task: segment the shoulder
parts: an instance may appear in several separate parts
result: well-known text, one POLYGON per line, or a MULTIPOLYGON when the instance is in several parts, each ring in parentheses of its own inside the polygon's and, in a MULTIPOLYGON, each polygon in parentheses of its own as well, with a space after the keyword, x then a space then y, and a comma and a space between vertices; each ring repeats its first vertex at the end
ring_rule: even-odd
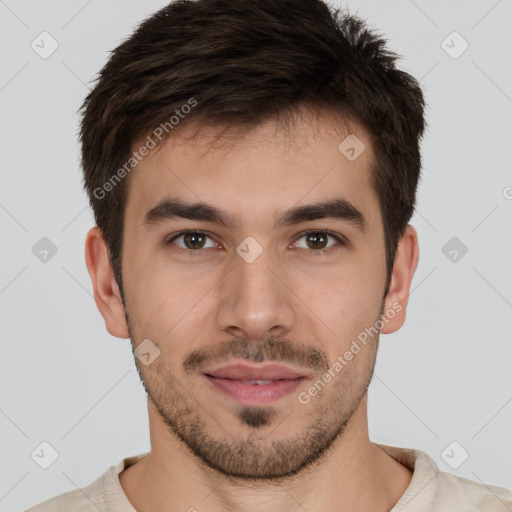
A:
POLYGON ((149 452, 132 456, 123 459, 116 465, 110 467, 98 478, 87 486, 60 494, 40 503, 25 511, 26 512, 68 512, 72 510, 74 512, 98 512, 98 510, 123 511, 134 511, 120 484, 119 475, 122 471, 139 460, 147 456, 149 452))
POLYGON ((439 471, 437 474, 437 498, 440 506, 445 506, 447 510, 475 511, 498 512, 507 512, 512 510, 512 491, 498 486, 489 485, 453 475, 449 473, 439 471))
POLYGON ((104 500, 100 498, 98 501, 98 496, 90 496, 83 493, 87 493, 87 486, 81 490, 79 489, 63 493, 36 505, 26 511, 27 512, 63 512, 73 510, 73 512, 85 512, 102 510, 104 509, 104 500))
POLYGON ((498 486, 489 485, 453 475, 447 472, 440 471, 433 459, 424 452, 419 450, 395 447, 375 443, 383 449, 396 460, 413 471, 413 476, 409 486, 392 511, 413 512, 481 512, 512 512, 512 491, 498 486))

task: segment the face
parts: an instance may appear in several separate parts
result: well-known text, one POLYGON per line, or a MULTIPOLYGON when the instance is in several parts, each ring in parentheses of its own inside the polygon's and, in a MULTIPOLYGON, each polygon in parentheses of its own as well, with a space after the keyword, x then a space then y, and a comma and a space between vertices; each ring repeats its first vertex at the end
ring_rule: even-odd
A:
POLYGON ((378 335, 361 344, 361 333, 375 326, 385 308, 384 295, 386 277, 383 227, 377 196, 370 183, 371 142, 364 129, 354 124, 349 132, 331 120, 303 117, 287 135, 273 121, 262 124, 239 140, 225 138, 224 143, 212 147, 214 131, 206 128, 195 139, 173 138, 144 158, 130 176, 125 215, 123 258, 123 283, 129 332, 134 348, 141 346, 149 365, 136 358, 139 373, 160 423, 186 444, 202 463, 225 474, 242 478, 269 479, 292 475, 318 461, 335 440, 345 433, 347 424, 364 399, 375 363, 378 335), (367 147, 357 159, 349 159, 337 147, 352 132, 367 147))

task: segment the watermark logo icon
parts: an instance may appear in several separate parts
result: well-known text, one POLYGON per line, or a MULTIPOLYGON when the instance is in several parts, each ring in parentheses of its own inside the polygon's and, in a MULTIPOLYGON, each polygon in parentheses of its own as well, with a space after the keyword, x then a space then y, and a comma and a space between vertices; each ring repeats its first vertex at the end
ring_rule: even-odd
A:
POLYGON ((248 236, 237 246, 236 251, 247 263, 251 263, 255 261, 259 257, 263 251, 263 249, 259 243, 252 237, 248 236))
POLYGON ((461 34, 456 31, 452 31, 441 43, 441 48, 453 59, 457 59, 469 48, 469 43, 463 38, 461 34))
POLYGON ((56 254, 58 250, 56 245, 47 237, 42 237, 32 248, 32 253, 43 263, 47 263, 56 254))
POLYGON ((42 31, 31 43, 31 48, 43 59, 47 59, 58 49, 59 45, 57 41, 52 35, 45 31, 42 31))
POLYGON ((364 143, 354 134, 350 134, 339 144, 338 148, 341 153, 350 161, 354 161, 365 151, 366 147, 364 143))
POLYGON ((453 441, 442 451, 441 456, 444 461, 453 469, 457 469, 469 458, 469 454, 465 448, 461 444, 456 441, 453 441))
POLYGON ((49 442, 43 441, 33 450, 31 454, 31 458, 43 469, 47 469, 56 461, 59 456, 57 451, 49 442))
POLYGON ((148 338, 142 341, 137 347, 134 351, 134 354, 144 365, 148 366, 153 363, 156 358, 160 355, 160 350, 157 345, 148 338))
POLYGON ((468 251, 468 247, 457 237, 452 237, 441 249, 443 254, 453 263, 458 263, 465 255, 468 251))

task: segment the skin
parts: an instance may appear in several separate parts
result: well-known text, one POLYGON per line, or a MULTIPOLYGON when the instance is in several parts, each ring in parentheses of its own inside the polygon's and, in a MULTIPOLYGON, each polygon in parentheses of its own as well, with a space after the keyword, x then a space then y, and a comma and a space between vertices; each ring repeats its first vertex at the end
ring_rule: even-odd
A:
POLYGON ((367 391, 377 355, 378 335, 373 337, 306 405, 297 399, 350 348, 353 339, 393 308, 395 313, 380 330, 385 334, 398 330, 404 323, 410 285, 419 257, 417 233, 409 224, 399 242, 387 296, 383 225, 377 196, 370 182, 369 166, 373 156, 369 134, 359 125, 344 126, 332 118, 304 114, 287 134, 273 120, 261 124, 237 141, 224 135, 225 144, 212 145, 215 129, 186 126, 181 133, 189 138, 174 136, 144 158, 130 176, 125 214, 123 258, 123 282, 126 304, 125 309, 108 258, 107 248, 98 227, 90 229, 86 241, 86 262, 93 283, 95 299, 110 335, 131 339, 135 349, 147 337, 160 349, 160 355, 148 366, 135 359, 148 396, 151 454, 120 474, 120 483, 133 506, 140 512, 172 510, 252 511, 389 511, 409 486, 412 473, 368 439, 367 391), (307 375, 297 390, 267 405, 243 406, 214 388, 201 372, 206 367, 218 366, 224 361, 243 361, 243 356, 253 361, 279 361, 307 375), (167 196, 192 202, 201 201, 226 210, 238 223, 228 228, 212 222, 177 218, 149 225, 143 223, 146 212, 167 196), (323 218, 285 227, 271 228, 276 215, 292 207, 342 197, 357 207, 366 219, 366 230, 345 219, 323 218), (337 149, 349 132, 357 135, 367 148, 355 161, 350 161, 337 149), (250 235, 263 251, 251 264, 242 259, 235 249, 250 235), (330 231, 345 238, 345 246, 330 237, 315 242, 300 234, 305 230, 330 231), (182 230, 206 231, 209 237, 187 241, 185 236, 165 244, 182 230), (204 359, 194 369, 185 370, 183 363, 200 354, 204 359))

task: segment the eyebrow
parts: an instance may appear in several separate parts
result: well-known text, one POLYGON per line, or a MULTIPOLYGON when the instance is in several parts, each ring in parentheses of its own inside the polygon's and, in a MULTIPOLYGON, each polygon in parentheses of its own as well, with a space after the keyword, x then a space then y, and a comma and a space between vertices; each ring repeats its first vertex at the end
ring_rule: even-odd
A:
MULTIPOLYGON (((367 222, 362 212, 346 199, 336 198, 316 203, 298 206, 292 208, 280 214, 275 220, 271 229, 298 224, 302 222, 329 218, 349 222, 364 232, 366 230, 367 222)), ((179 218, 193 220, 214 222, 227 228, 237 227, 241 224, 230 214, 212 205, 201 202, 191 203, 175 198, 165 198, 145 214, 143 224, 148 226, 179 218)))

